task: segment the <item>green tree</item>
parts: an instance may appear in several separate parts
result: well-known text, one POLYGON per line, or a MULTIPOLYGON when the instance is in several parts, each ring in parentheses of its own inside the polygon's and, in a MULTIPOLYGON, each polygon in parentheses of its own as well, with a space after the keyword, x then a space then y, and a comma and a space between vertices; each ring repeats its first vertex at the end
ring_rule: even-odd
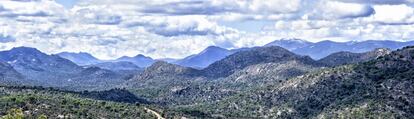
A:
POLYGON ((7 115, 3 116, 2 119, 24 119, 24 115, 22 110, 20 109, 12 109, 8 111, 7 115))
POLYGON ((47 116, 43 114, 41 115, 36 119, 47 119, 47 116))

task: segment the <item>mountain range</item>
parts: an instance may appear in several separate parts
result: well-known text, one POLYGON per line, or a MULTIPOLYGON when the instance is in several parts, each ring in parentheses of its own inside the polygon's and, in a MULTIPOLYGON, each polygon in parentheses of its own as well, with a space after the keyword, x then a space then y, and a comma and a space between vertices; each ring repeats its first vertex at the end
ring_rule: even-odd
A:
POLYGON ((312 43, 296 39, 284 39, 265 46, 229 50, 217 47, 209 47, 199 53, 177 61, 160 61, 141 55, 133 57, 122 57, 116 60, 102 61, 86 65, 81 65, 58 55, 48 55, 34 48, 24 47, 17 47, 7 51, 0 51, 0 115, 19 110, 25 111, 24 115, 38 116, 45 114, 52 118, 57 118, 60 113, 65 113, 74 117, 87 118, 91 115, 118 118, 138 117, 153 118, 152 116, 171 118, 409 118, 414 116, 414 98, 413 78, 414 68, 414 46, 402 47, 412 42, 367 41, 342 43, 327 41, 312 43), (326 56, 321 58, 312 58, 312 53, 320 52, 322 54, 332 51, 340 50, 326 55, 317 54, 313 57, 326 56), (297 52, 306 50, 309 56, 297 52), (373 45, 363 49, 364 44, 373 45), (376 48, 388 44, 386 48, 376 48), (61 106, 56 108, 49 104, 61 106), (135 114, 129 110, 137 110, 135 114), (87 108, 96 111, 86 111, 87 108))
MULTIPOLYGON (((282 39, 276 40, 263 46, 263 47, 274 46, 279 46, 299 55, 308 56, 316 60, 319 60, 333 53, 341 52, 360 53, 366 52, 374 50, 378 48, 387 48, 391 50, 395 50, 401 48, 405 46, 414 45, 414 41, 405 42, 391 41, 382 41, 372 40, 356 42, 355 41, 349 42, 345 42, 323 41, 315 43, 300 39, 282 39)), ((104 61, 106 60, 100 60, 87 53, 74 53, 64 52, 57 54, 62 57, 70 60, 75 63, 79 65, 90 65, 105 62, 130 62, 140 67, 148 67, 153 63, 157 61, 165 61, 170 63, 177 64, 182 66, 195 68, 200 69, 205 68, 211 64, 239 51, 247 50, 251 48, 242 48, 229 50, 215 46, 211 46, 206 48, 202 51, 196 54, 191 55, 181 59, 170 59, 172 58, 155 59, 140 54, 133 57, 124 56, 114 60, 104 61)))
POLYGON ((412 96, 414 96, 412 85, 414 63, 412 62, 414 57, 414 47, 406 47, 390 53, 372 60, 358 64, 354 64, 346 65, 334 68, 328 68, 296 77, 280 83, 275 83, 254 89, 208 104, 195 105, 191 107, 194 110, 204 110, 204 112, 222 117, 258 118, 385 118, 389 117, 394 118, 411 118, 414 113, 410 110, 414 109, 412 96))
POLYGON ((112 83, 114 84, 121 83, 126 74, 118 74, 112 71, 95 67, 85 67, 79 66, 69 60, 63 58, 57 55, 49 55, 42 52, 34 48, 24 47, 17 47, 10 50, 0 52, 0 62, 4 63, 3 69, 8 70, 3 74, 8 77, 15 77, 15 81, 24 81, 23 85, 30 85, 52 87, 57 87, 65 89, 69 89, 84 90, 86 89, 93 90, 101 88, 108 86, 108 83, 112 83))
POLYGON ((310 56, 314 59, 320 59, 329 55, 333 53, 344 51, 346 51, 354 53, 359 53, 371 51, 377 48, 388 48, 392 50, 395 50, 403 47, 406 46, 414 45, 414 41, 403 42, 393 41, 384 41, 372 40, 364 41, 336 42, 327 40, 314 43, 299 39, 280 39, 282 40, 277 40, 266 45, 264 46, 280 46, 289 50, 297 54, 310 56))

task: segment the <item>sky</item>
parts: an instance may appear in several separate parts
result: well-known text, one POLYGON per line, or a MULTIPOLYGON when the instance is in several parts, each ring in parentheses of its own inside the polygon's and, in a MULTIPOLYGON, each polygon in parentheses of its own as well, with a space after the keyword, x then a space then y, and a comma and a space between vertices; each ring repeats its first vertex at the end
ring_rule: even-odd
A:
POLYGON ((197 53, 209 46, 217 46, 230 49, 245 47, 261 46, 275 40, 282 39, 297 38, 313 42, 325 40, 330 40, 342 42, 347 41, 382 40, 409 41, 414 40, 414 0, 55 0, 0 0, 0 50, 6 50, 20 46, 34 47, 44 52, 51 54, 67 51, 72 52, 87 52, 101 59, 113 59, 123 56, 133 56, 141 54, 155 58, 180 58, 197 53))

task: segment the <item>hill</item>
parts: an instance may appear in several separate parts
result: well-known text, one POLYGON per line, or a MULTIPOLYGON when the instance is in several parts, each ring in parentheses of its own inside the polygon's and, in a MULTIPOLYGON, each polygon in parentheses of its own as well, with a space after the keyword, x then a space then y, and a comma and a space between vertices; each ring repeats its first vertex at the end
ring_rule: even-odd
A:
POLYGON ((77 64, 78 65, 82 66, 84 65, 88 65, 95 64, 101 62, 101 61, 90 54, 89 53, 81 52, 77 53, 67 52, 62 52, 57 54, 55 54, 61 57, 69 60, 77 64))
POLYGON ((156 62, 155 60, 150 57, 148 57, 140 54, 138 55, 137 55, 133 57, 124 56, 117 59, 111 62, 121 62, 119 61, 129 62, 133 63, 139 67, 147 67, 151 65, 155 62, 156 62))
POLYGON ((391 51, 390 49, 378 48, 380 49, 376 49, 373 51, 362 53, 353 53, 344 51, 336 53, 334 53, 326 57, 319 60, 318 61, 328 66, 336 66, 349 64, 353 64, 357 63, 364 62, 375 59, 381 56, 383 56, 390 53, 391 51))
POLYGON ((414 47, 407 47, 393 52, 389 54, 364 63, 325 69, 293 78, 285 82, 278 83, 248 91, 239 94, 217 102, 193 106, 192 110, 201 110, 213 115, 220 115, 226 117, 251 118, 347 118, 411 118, 414 114, 414 106, 412 97, 414 96, 413 80, 414 66, 414 47))
POLYGON ((273 46, 269 47, 259 47, 253 48, 249 50, 238 52, 225 58, 210 65, 206 68, 202 70, 204 75, 207 77, 217 78, 222 77, 226 77, 230 75, 236 71, 242 69, 246 67, 254 64, 267 63, 276 63, 285 61, 296 60, 307 64, 318 65, 318 63, 310 58, 311 57, 301 56, 297 55, 283 48, 276 46, 273 46))

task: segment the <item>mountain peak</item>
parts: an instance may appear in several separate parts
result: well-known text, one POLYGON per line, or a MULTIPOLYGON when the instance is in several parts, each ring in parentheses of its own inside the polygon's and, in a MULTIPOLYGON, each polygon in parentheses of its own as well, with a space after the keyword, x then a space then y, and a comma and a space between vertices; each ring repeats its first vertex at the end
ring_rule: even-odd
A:
POLYGON ((157 61, 147 68, 145 70, 143 74, 145 75, 154 74, 170 73, 175 74, 183 74, 189 72, 190 72, 194 69, 181 66, 173 64, 168 63, 164 61, 157 61))
POLYGON ((216 46, 210 46, 205 49, 225 49, 217 46, 216 46))
POLYGON ((80 52, 76 53, 70 52, 63 52, 56 54, 61 57, 69 60, 79 65, 88 65, 97 63, 101 62, 101 61, 90 54, 85 52, 80 52))
POLYGON ((384 56, 391 53, 391 50, 386 48, 378 48, 372 51, 361 53, 354 53, 347 51, 341 51, 336 53, 332 53, 332 54, 325 57, 319 60, 319 62, 324 64, 328 66, 337 66, 349 64, 364 62, 375 59, 379 57, 384 56))
POLYGON ((293 38, 289 39, 282 39, 276 40, 265 45, 266 47, 271 46, 278 46, 282 47, 291 51, 305 47, 306 47, 312 44, 313 43, 300 39, 293 38))
POLYGON ((209 77, 217 78, 221 77, 225 77, 233 73, 237 70, 242 69, 248 66, 253 65, 264 63, 276 63, 294 60, 297 60, 303 62, 307 64, 310 64, 317 63, 308 57, 305 57, 297 55, 289 51, 288 50, 278 46, 270 46, 268 47, 262 47, 252 48, 251 50, 241 51, 231 55, 227 57, 208 66, 208 67, 202 70, 206 72, 206 76, 209 77))
POLYGON ((133 56, 135 57, 123 56, 115 60, 116 62, 123 61, 131 62, 140 67, 147 67, 154 63, 156 61, 150 57, 145 56, 141 54, 137 54, 139 55, 133 56))
POLYGON ((147 56, 140 54, 137 55, 133 57, 138 58, 142 58, 140 57, 149 58, 147 56))
POLYGON ((192 55, 185 58, 176 62, 178 64, 182 66, 184 66, 196 68, 202 68, 206 67, 214 62, 224 58, 232 53, 231 51, 220 47, 214 46, 209 46, 201 52, 197 54, 192 55))
POLYGON ((42 53, 42 52, 35 48, 22 46, 20 47, 15 47, 10 50, 11 51, 19 52, 30 53, 42 53))

